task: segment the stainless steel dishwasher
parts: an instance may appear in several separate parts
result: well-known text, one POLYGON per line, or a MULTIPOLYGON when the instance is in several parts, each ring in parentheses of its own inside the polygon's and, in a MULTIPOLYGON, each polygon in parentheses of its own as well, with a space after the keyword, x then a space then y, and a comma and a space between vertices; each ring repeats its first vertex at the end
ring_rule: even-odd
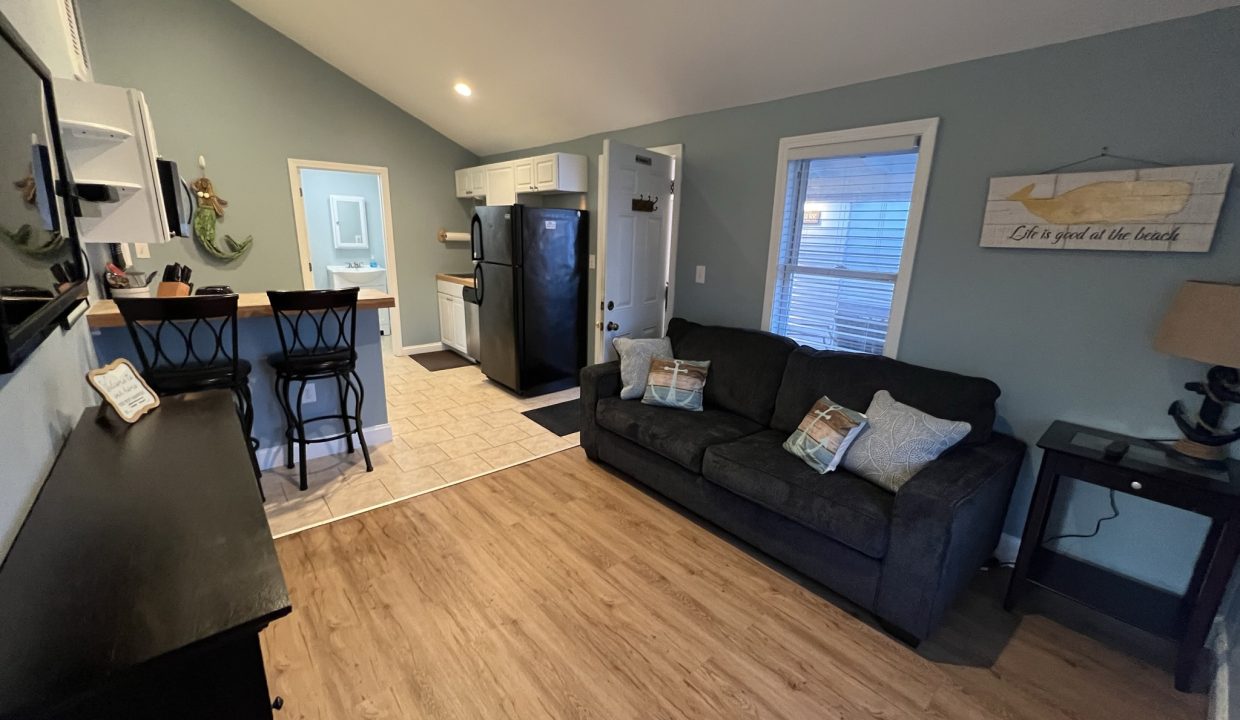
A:
POLYGON ((474 287, 467 286, 463 290, 462 297, 464 301, 466 338, 466 347, 467 355, 476 362, 481 362, 480 353, 479 308, 474 287))

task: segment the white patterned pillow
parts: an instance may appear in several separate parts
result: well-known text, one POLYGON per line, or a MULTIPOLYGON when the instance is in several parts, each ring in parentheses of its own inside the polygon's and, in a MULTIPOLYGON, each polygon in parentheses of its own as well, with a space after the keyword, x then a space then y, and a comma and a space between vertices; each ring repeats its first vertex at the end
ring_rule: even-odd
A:
POLYGON ((897 401, 885 389, 876 392, 865 414, 868 420, 868 428, 854 441, 843 459, 843 466, 848 470, 894 493, 919 471, 965 437, 971 430, 970 423, 940 419, 897 401))
POLYGON ((673 353, 670 339, 666 337, 654 339, 633 339, 617 336, 613 341, 613 346, 619 355, 621 377, 623 385, 619 397, 623 399, 638 399, 643 396, 652 360, 656 358, 673 358, 673 353))

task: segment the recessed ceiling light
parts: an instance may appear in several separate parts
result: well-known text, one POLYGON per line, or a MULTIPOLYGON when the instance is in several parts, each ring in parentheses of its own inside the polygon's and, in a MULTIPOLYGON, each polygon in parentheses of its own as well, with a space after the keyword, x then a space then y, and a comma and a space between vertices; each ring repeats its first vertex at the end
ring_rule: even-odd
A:
POLYGON ((461 96, 468 97, 472 95, 472 88, 468 84, 459 82, 454 85, 455 92, 461 96))

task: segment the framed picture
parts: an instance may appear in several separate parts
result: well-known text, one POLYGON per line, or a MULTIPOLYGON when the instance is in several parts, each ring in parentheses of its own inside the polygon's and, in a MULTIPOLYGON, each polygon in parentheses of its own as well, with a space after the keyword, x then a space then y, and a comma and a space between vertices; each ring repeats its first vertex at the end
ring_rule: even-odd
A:
POLYGON ((991 178, 980 242, 982 247, 1070 250, 1106 250, 1160 252, 1206 252, 1210 249, 1232 170, 1232 164, 1148 168, 1116 171, 1067 173, 991 178))
POLYGON ((144 415, 159 406, 160 400, 158 396, 144 380, 129 360, 120 358, 103 367, 89 371, 86 376, 89 384, 117 414, 121 419, 128 423, 134 423, 144 415))

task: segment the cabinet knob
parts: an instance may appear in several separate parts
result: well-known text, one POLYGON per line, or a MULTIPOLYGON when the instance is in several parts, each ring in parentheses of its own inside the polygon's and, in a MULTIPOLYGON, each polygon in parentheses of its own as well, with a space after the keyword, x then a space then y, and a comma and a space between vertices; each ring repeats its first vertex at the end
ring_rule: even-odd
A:
POLYGON ((1135 491, 1140 491, 1143 487, 1142 483, 1138 481, 1132 481, 1130 484, 1131 489, 1135 491))

